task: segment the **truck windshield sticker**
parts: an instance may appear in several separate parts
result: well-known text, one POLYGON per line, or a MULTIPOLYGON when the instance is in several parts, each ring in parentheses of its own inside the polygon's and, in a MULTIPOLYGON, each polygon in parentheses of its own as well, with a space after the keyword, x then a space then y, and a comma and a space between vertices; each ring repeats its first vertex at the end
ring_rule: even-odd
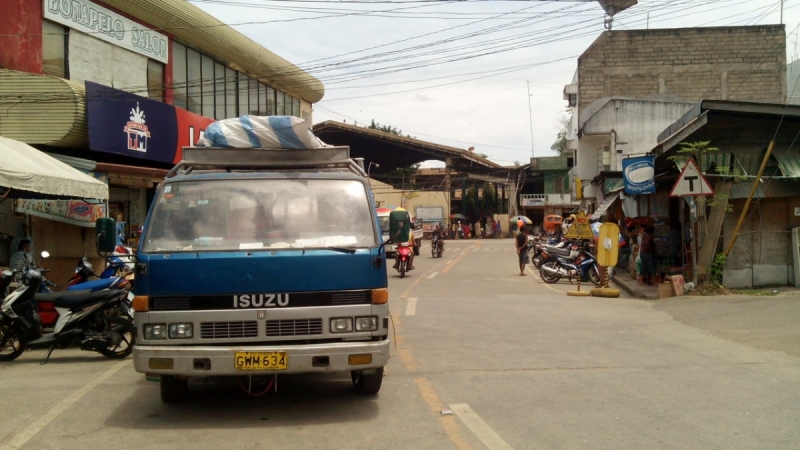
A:
POLYGON ((238 250, 346 247, 367 248, 377 245, 374 211, 368 199, 366 188, 362 181, 325 179, 315 180, 288 180, 284 179, 244 180, 217 180, 174 182, 155 207, 146 232, 144 251, 196 251, 198 247, 213 247, 208 250, 238 250))

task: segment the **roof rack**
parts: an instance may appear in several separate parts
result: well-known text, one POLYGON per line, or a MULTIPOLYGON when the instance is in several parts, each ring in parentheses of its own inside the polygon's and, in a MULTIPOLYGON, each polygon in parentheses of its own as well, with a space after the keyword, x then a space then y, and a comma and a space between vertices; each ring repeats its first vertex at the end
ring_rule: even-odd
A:
POLYGON ((363 159, 351 159, 349 155, 349 147, 328 147, 298 150, 292 149, 267 149, 255 148, 239 149, 200 147, 183 147, 183 159, 167 174, 166 179, 174 176, 179 172, 188 173, 195 169, 240 170, 251 169, 255 170, 272 169, 278 170, 293 169, 320 169, 341 168, 346 169, 359 176, 367 177, 363 165, 363 159))

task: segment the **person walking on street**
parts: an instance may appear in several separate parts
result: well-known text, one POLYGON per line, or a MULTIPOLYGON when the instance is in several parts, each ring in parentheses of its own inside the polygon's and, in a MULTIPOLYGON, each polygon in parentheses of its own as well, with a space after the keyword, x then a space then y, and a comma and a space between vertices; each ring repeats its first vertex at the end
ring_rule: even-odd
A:
POLYGON ((501 224, 499 220, 496 220, 494 226, 495 224, 495 238, 500 238, 500 233, 501 235, 502 229, 501 224))
POLYGON ((518 233, 515 239, 516 250, 518 255, 519 259, 520 276, 526 276, 525 271, 525 266, 529 261, 528 249, 529 251, 528 242, 528 236, 527 232, 523 230, 518 233))
POLYGON ((463 236, 463 227, 461 221, 458 221, 456 239, 461 239, 463 236))

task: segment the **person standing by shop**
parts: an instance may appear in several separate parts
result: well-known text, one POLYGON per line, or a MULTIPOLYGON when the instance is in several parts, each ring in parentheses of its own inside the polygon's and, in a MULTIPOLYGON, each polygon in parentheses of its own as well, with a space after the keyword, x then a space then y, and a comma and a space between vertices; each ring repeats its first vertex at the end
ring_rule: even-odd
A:
POLYGON ((16 233, 10 244, 11 245, 10 250, 12 254, 20 250, 20 245, 23 240, 26 240, 30 242, 30 246, 31 248, 30 253, 33 254, 34 250, 33 240, 29 233, 29 229, 27 223, 23 221, 19 221, 21 222, 17 222, 16 233))
POLYGON ((641 274, 643 283, 647 285, 651 285, 656 281, 657 277, 655 259, 654 226, 647 226, 642 236, 641 244, 639 253, 642 264, 642 270, 641 274))
POLYGON ((35 265, 33 257, 31 253, 32 249, 32 245, 30 240, 24 239, 19 243, 17 251, 12 257, 8 266, 13 270, 23 271, 35 265))

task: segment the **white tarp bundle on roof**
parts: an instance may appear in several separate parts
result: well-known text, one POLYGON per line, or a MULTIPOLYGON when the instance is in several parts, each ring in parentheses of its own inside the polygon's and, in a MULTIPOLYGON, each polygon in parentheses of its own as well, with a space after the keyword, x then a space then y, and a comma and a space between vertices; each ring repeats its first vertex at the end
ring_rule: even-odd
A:
POLYGON ((221 120, 210 124, 206 129, 202 138, 198 141, 197 146, 202 147, 288 149, 310 149, 327 146, 321 141, 315 137, 305 120, 297 117, 289 116, 258 116, 246 115, 241 117, 221 120))
POLYGON ((39 194, 46 196, 69 198, 96 199, 104 200, 109 198, 109 192, 106 184, 65 164, 22 142, 0 136, 0 195, 10 188, 12 197, 34 198, 39 194), (21 194, 14 191, 26 191, 21 194))

